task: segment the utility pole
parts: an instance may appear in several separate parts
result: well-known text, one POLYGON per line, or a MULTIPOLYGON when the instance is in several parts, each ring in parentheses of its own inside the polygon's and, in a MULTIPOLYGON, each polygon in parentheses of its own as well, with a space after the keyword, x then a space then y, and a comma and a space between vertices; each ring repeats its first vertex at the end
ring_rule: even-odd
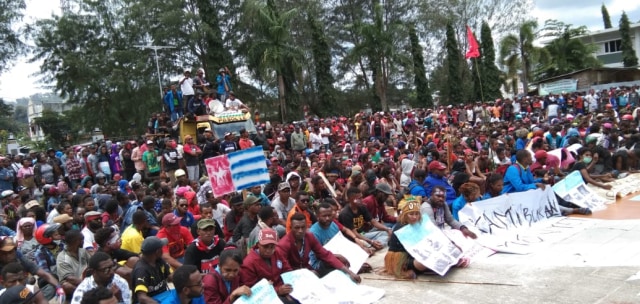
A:
POLYGON ((157 70, 157 74, 159 86, 160 98, 164 97, 163 96, 161 80, 159 65, 158 56, 158 52, 156 51, 163 49, 172 49, 176 47, 172 46, 165 46, 145 45, 134 45, 134 47, 141 49, 150 49, 154 50, 155 59, 156 63, 157 70))

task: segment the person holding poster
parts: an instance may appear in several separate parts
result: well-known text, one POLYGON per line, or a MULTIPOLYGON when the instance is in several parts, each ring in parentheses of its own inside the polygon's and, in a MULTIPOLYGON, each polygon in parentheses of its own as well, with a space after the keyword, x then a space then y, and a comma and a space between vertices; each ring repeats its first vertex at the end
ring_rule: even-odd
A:
MULTIPOLYGON (((604 184, 600 176, 591 175, 589 172, 597 161, 595 163, 593 160, 593 154, 591 150, 587 148, 580 148, 578 151, 578 161, 572 166, 572 171, 579 171, 585 183, 594 185, 604 189, 609 190, 613 187, 608 184, 604 184)), ((605 175, 604 177, 609 178, 609 175, 605 175)))
POLYGON ((233 302, 242 295, 251 296, 251 289, 245 285, 240 285, 240 280, 239 271, 243 261, 242 252, 238 249, 225 249, 220 255, 219 263, 213 272, 203 276, 204 294, 205 302, 209 304, 229 304, 233 302))
MULTIPOLYGON (((420 225, 422 219, 420 202, 419 198, 411 196, 406 198, 400 203, 402 210, 398 220, 398 224, 393 229, 394 232, 389 241, 389 249, 385 257, 384 265, 386 273, 393 275, 398 278, 405 279, 416 279, 417 275, 422 274, 431 274, 430 269, 415 260, 407 251, 398 238, 395 232, 406 225, 420 225)), ((440 189, 434 187, 433 192, 436 193, 442 192, 442 203, 443 209, 449 209, 444 204, 445 192, 440 189)), ((464 267, 468 266, 469 260, 463 257, 458 263, 458 267, 464 267)))
POLYGON ((290 295, 293 290, 292 286, 283 282, 280 274, 293 270, 286 257, 282 255, 276 250, 276 246, 278 239, 276 231, 269 228, 260 230, 257 244, 252 248, 247 256, 244 260, 240 270, 240 283, 251 287, 264 278, 272 282, 273 286, 281 301, 286 304, 299 302, 290 295))
POLYGON ((321 265, 317 271, 319 276, 323 276, 336 269, 341 270, 351 278, 354 282, 359 283, 361 280, 359 276, 348 269, 348 262, 345 258, 340 259, 330 251, 326 250, 310 231, 308 232, 305 215, 296 212, 291 218, 291 231, 286 234, 278 243, 276 249, 282 257, 286 257, 290 265, 295 269, 305 268, 315 271, 310 264, 310 254, 313 252, 316 258, 321 261, 321 265))
MULTIPOLYGON (((431 198, 421 204, 420 209, 420 213, 429 217, 429 218, 438 228, 443 229, 445 223, 453 229, 460 230, 464 236, 475 239, 477 236, 465 226, 460 223, 452 214, 445 202, 445 188, 436 185, 433 189, 431 198)), ((475 183, 471 183, 466 183, 461 186, 461 195, 464 199, 464 205, 468 201, 476 201, 470 199, 473 197, 480 197, 480 192, 478 187, 475 183)), ((463 206, 453 210, 457 211, 461 210, 463 206)), ((457 200, 453 204, 454 208, 458 207, 455 204, 457 200)))

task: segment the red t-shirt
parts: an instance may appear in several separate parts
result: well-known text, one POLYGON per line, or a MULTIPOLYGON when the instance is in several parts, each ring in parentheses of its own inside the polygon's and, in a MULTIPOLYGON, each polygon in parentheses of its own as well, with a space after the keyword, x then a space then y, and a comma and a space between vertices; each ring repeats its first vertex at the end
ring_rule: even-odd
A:
POLYGON ((164 227, 159 230, 156 236, 161 239, 164 238, 168 239, 168 244, 162 248, 163 253, 170 253, 171 257, 175 258, 179 258, 184 256, 187 245, 188 245, 194 241, 194 239, 190 232, 188 228, 180 226, 180 236, 175 236, 171 235, 164 227))

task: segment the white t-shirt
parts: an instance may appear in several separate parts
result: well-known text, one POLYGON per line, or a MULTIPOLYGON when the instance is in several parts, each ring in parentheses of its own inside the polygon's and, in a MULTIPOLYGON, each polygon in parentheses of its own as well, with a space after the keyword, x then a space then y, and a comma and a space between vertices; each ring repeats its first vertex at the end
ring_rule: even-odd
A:
POLYGON ((466 111, 467 117, 467 121, 469 122, 473 122, 474 113, 473 109, 469 108, 466 111))
POLYGON ((194 95, 195 93, 193 87, 193 81, 191 78, 187 78, 180 86, 181 86, 181 89, 183 96, 194 95))
POLYGON ((328 135, 329 137, 331 134, 331 132, 329 128, 327 127, 323 127, 325 128, 320 127, 320 135, 322 136, 322 143, 322 144, 327 145, 330 143, 328 135), (327 135, 327 137, 325 137, 321 135, 327 135))
POLYGON ((228 206, 224 205, 225 204, 218 203, 215 209, 212 209, 213 215, 213 219, 217 221, 221 228, 224 228, 224 220, 228 212, 232 211, 231 210, 228 206))
POLYGON ((549 104, 547 108, 547 117, 556 117, 558 116, 558 112, 559 106, 556 104, 549 104))
POLYGON ((237 99, 239 98, 232 99, 228 98, 226 101, 226 107, 227 109, 232 108, 237 108, 244 105, 241 100, 237 99))
POLYGON ((222 102, 217 99, 214 99, 210 101, 209 104, 210 113, 215 114, 217 114, 225 111, 225 107, 222 103, 222 102))
POLYGON ((316 132, 312 132, 309 136, 313 151, 314 150, 318 151, 323 143, 323 141, 320 135, 315 133, 316 132))
POLYGON ((84 243, 82 248, 86 249, 87 250, 97 250, 97 245, 94 238, 94 233, 90 231, 87 227, 84 227, 81 231, 81 232, 84 237, 84 243))
POLYGON ((588 108, 590 112, 596 111, 598 106, 597 97, 593 95, 589 94, 585 96, 585 100, 588 104, 588 108))

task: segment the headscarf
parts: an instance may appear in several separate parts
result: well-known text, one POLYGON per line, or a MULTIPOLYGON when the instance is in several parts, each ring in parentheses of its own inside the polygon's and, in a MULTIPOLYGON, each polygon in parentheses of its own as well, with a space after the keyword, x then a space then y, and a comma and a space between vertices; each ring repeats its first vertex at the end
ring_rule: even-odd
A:
POLYGON ((129 184, 127 180, 126 180, 123 179, 118 182, 119 191, 125 194, 127 194, 128 193, 126 187, 127 189, 127 185, 129 184))
POLYGON ((407 158, 403 158, 401 162, 401 167, 402 173, 400 179, 400 185, 404 187, 408 187, 408 186, 411 181, 411 175, 413 170, 415 166, 415 162, 414 161, 407 158))
POLYGON ((34 230, 35 228, 35 224, 36 224, 35 220, 31 217, 23 217, 17 222, 16 229, 16 235, 15 239, 18 246, 20 246, 24 240, 24 235, 21 228, 24 224, 30 223, 34 225, 34 230))

